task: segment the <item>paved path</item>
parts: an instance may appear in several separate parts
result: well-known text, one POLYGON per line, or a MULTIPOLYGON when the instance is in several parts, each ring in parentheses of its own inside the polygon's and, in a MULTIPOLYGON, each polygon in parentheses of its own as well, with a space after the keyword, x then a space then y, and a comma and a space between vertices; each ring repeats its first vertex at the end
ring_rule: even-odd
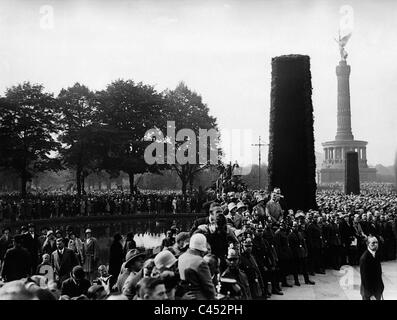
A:
MULTIPOLYGON (((325 275, 318 274, 309 277, 317 283, 314 285, 308 285, 304 284, 303 276, 300 275, 301 287, 294 286, 291 288, 283 288, 284 296, 273 295, 269 300, 361 300, 360 289, 360 278, 359 267, 343 266, 340 271, 331 270, 327 270, 325 275)), ((385 300, 397 300, 397 261, 382 262, 383 280, 385 286, 384 297, 385 300)), ((293 285, 293 278, 289 276, 289 283, 293 285)))

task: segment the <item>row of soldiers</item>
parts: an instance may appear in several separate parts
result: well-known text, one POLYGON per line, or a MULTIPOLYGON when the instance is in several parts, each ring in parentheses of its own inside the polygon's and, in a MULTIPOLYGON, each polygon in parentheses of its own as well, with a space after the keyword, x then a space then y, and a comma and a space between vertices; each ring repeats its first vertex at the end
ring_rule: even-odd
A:
MULTIPOLYGON (((227 228, 232 230, 236 238, 228 237, 225 243, 230 246, 228 251, 216 249, 214 253, 221 261, 221 270, 224 276, 231 276, 226 270, 230 269, 230 259, 237 259, 238 263, 232 263, 235 269, 241 271, 243 275, 236 271, 235 276, 241 284, 246 277, 253 298, 259 298, 258 292, 262 293, 261 298, 268 297, 272 294, 283 294, 281 287, 291 287, 287 277, 292 274, 295 286, 300 286, 299 274, 302 274, 306 284, 315 284, 308 276, 317 274, 325 274, 326 269, 340 270, 342 265, 357 265, 360 257, 366 248, 365 242, 369 236, 376 236, 380 241, 381 259, 386 260, 392 260, 396 258, 396 239, 395 235, 396 219, 394 211, 370 212, 364 213, 362 209, 355 213, 347 213, 335 212, 328 213, 311 210, 305 213, 299 210, 295 214, 292 210, 284 211, 279 202, 282 197, 280 189, 274 189, 269 200, 261 194, 257 195, 255 199, 243 198, 236 198, 234 193, 211 205, 208 222, 214 221, 218 228, 221 214, 226 217, 227 228)), ((208 227, 205 233, 211 246, 218 247, 217 241, 211 241, 211 233, 217 234, 208 227)), ((219 238, 219 242, 223 243, 223 239, 219 238)), ((196 225, 192 228, 197 231, 196 225)))

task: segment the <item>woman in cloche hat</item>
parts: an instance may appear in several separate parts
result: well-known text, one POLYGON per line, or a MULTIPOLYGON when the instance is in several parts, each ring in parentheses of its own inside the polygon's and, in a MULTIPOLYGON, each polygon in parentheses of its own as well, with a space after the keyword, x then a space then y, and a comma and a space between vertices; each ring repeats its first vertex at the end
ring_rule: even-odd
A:
POLYGON ((92 232, 90 228, 87 228, 85 232, 86 237, 83 244, 82 260, 84 270, 87 274, 88 278, 91 282, 95 279, 95 274, 97 270, 97 267, 99 255, 99 247, 96 238, 92 237, 92 232))

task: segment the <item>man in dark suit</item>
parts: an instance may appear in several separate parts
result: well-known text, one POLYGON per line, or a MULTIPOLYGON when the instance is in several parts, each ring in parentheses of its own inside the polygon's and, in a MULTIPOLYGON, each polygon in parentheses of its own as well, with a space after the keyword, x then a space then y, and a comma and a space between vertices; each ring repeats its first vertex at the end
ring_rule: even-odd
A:
POLYGON ((54 270, 60 284, 69 277, 70 273, 74 267, 79 264, 78 260, 74 252, 64 246, 64 241, 61 237, 56 240, 57 251, 56 249, 52 254, 52 262, 54 270))
POLYGON ((323 237, 321 225, 320 227, 318 223, 319 218, 322 219, 321 217, 314 217, 307 227, 306 232, 310 251, 312 256, 311 263, 312 263, 311 267, 314 272, 321 274, 325 274, 325 272, 322 258, 323 242, 323 237))
POLYGON ((210 208, 209 211, 209 216, 207 217, 200 218, 194 221, 190 231, 190 235, 191 235, 197 230, 198 226, 204 224, 215 223, 217 215, 218 215, 224 212, 219 204, 214 202, 215 203, 212 203, 210 208))
POLYGON ((298 275, 300 273, 304 275, 305 284, 315 285, 315 282, 310 280, 309 278, 307 262, 307 245, 299 224, 297 221, 294 221, 292 225, 292 232, 289 233, 288 238, 289 245, 291 249, 292 255, 291 267, 294 278, 295 284, 296 286, 300 286, 298 275))
POLYGON ((374 296, 376 300, 380 300, 382 297, 384 286, 382 279, 382 270, 380 260, 377 253, 378 247, 378 241, 376 237, 369 236, 367 240, 367 250, 363 254, 360 259, 360 267, 361 283, 360 292, 362 296, 363 300, 369 300, 374 296))
POLYGON ((88 290, 92 284, 88 281, 90 280, 85 279, 85 273, 82 267, 80 266, 75 266, 70 274, 70 278, 62 282, 61 291, 62 295, 67 295, 71 298, 73 297, 77 297, 81 295, 87 295, 88 290))
POLYGON ((31 264, 32 270, 31 274, 34 274, 39 263, 39 256, 40 244, 39 237, 35 232, 35 228, 33 224, 29 224, 28 227, 28 232, 24 234, 23 248, 27 249, 31 256, 32 266, 31 264))
POLYGON ((350 217, 347 215, 345 215, 340 223, 340 227, 341 245, 342 243, 341 250, 341 255, 342 259, 341 264, 343 265, 347 264, 352 265, 350 247, 352 242, 353 241, 355 232, 350 220, 350 217))
POLYGON ((16 235, 14 238, 14 248, 8 249, 4 257, 4 263, 2 272, 2 276, 7 282, 27 277, 31 274, 31 258, 29 253, 26 249, 22 247, 23 239, 24 239, 22 235, 16 235))
POLYGON ((329 224, 329 231, 328 238, 329 250, 331 266, 332 266, 334 270, 340 270, 341 264, 341 247, 340 224, 340 218, 335 214, 332 218, 329 224))

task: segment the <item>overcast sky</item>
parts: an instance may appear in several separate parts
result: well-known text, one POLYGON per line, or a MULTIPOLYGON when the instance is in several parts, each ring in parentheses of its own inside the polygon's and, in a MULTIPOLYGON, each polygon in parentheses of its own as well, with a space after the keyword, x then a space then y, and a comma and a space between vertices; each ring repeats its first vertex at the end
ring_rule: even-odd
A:
MULTIPOLYGON (((48 91, 58 94, 61 88, 71 86, 76 82, 83 83, 93 90, 99 90, 118 78, 131 79, 153 85, 160 91, 174 87, 182 80, 191 88, 201 94, 212 115, 216 116, 221 129, 253 129, 252 140, 260 136, 268 144, 271 68, 271 58, 279 55, 295 53, 309 55, 311 59, 316 151, 322 152, 321 143, 334 139, 336 132, 336 82, 335 67, 340 59, 338 47, 335 41, 341 17, 340 7, 349 4, 354 10, 354 27, 352 36, 346 48, 351 69, 351 103, 353 132, 355 139, 369 141, 367 152, 369 164, 392 165, 397 143, 397 1, 166 1, 69 1, 1 0, 0 5, 0 91, 23 81, 42 83, 48 91), (53 20, 49 15, 53 11, 53 20)), ((267 148, 263 148, 263 158, 267 163, 267 148)), ((253 161, 257 162, 257 153, 253 153, 253 161)), ((223 145, 227 153, 230 146, 223 145)))

